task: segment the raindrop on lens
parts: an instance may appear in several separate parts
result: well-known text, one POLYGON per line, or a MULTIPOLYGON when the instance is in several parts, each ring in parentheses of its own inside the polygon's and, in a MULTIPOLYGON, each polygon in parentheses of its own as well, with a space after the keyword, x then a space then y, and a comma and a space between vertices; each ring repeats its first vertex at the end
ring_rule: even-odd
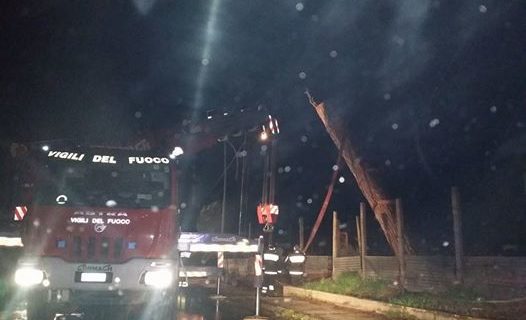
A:
POLYGON ((298 76, 299 76, 299 78, 303 80, 306 79, 307 75, 305 72, 300 72, 298 76))
POLYGON ((331 58, 336 58, 338 54, 338 52, 336 50, 332 50, 329 54, 331 58))
POLYGON ((207 66, 209 63, 209 59, 204 58, 201 62, 203 66, 207 66))
POLYGON ((106 202, 106 206, 109 207, 113 207, 118 203, 114 200, 109 200, 107 201, 106 202))
POLYGON ((433 128, 439 125, 440 124, 440 120, 437 118, 432 119, 429 123, 429 125, 432 129, 433 128))
POLYGON ((134 115, 136 119, 137 118, 138 119, 142 117, 142 113, 140 111, 136 111, 134 115))
POLYGON ((298 2, 295 7, 297 11, 301 11, 305 8, 304 7, 303 3, 299 2, 298 2))
POLYGON ((392 124, 392 128, 393 130, 397 130, 399 127, 399 125, 397 123, 393 123, 395 124, 392 124))
POLYGON ((496 113, 497 111, 497 106, 494 105, 490 107, 490 112, 492 113, 496 113))
POLYGON ((484 5, 480 5, 479 7, 479 11, 482 13, 486 13, 487 11, 487 7, 484 5))
POLYGON ((339 182, 339 183, 343 184, 345 181, 345 179, 342 175, 341 178, 340 176, 338 180, 339 182))

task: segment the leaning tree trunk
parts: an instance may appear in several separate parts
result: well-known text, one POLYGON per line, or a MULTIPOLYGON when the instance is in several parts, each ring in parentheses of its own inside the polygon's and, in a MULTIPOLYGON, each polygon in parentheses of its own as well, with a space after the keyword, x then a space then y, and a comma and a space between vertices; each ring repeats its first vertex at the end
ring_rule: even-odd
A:
MULTIPOLYGON (((334 143, 342 155, 342 156, 356 180, 357 184, 373 211, 375 216, 383 231, 387 241, 397 256, 399 255, 397 234, 396 215, 394 203, 386 194, 375 179, 370 173, 365 163, 358 154, 342 121, 337 116, 330 117, 327 111, 324 103, 315 103, 313 99, 309 96, 310 101, 334 143)), ((405 251, 410 254, 412 250, 406 235, 404 235, 405 251)))

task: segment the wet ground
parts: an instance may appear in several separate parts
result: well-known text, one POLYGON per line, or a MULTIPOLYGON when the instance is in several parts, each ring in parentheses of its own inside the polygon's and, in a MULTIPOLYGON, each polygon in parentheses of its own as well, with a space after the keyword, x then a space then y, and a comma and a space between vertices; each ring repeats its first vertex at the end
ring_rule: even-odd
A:
MULTIPOLYGON (((186 288, 182 290, 176 300, 177 309, 176 314, 169 318, 180 320, 237 320, 255 314, 255 290, 246 289, 231 289, 218 298, 215 295, 215 290, 206 288, 186 288)), ((91 310, 90 315, 78 313, 63 315, 57 315, 55 320, 66 319, 85 320, 90 319, 104 320, 125 319, 133 318, 140 319, 150 319, 150 317, 142 315, 144 310, 123 313, 122 309, 106 307, 95 310, 91 310)), ((26 316, 22 301, 12 312, 0 314, 0 319, 5 320, 25 320, 26 316)))
MULTIPOLYGON (((177 309, 175 315, 168 317, 163 317, 159 320, 238 320, 255 315, 255 289, 248 287, 227 287, 222 290, 222 296, 218 300, 214 289, 196 287, 192 288, 186 288, 182 290, 176 300, 177 309)), ((381 315, 336 307, 332 305, 304 299, 262 296, 261 303, 261 314, 271 319, 281 320, 294 319, 310 319, 331 320, 383 320, 388 319, 381 315)), ((151 315, 155 314, 156 310, 149 314, 143 310, 139 310, 132 315, 123 313, 122 309, 107 307, 94 309, 91 315, 73 314, 62 316, 57 315, 56 320, 66 319, 79 320, 122 320, 127 319, 148 320, 152 319, 151 315)), ((19 308, 12 312, 0 315, 0 320, 26 320, 22 302, 19 308)))

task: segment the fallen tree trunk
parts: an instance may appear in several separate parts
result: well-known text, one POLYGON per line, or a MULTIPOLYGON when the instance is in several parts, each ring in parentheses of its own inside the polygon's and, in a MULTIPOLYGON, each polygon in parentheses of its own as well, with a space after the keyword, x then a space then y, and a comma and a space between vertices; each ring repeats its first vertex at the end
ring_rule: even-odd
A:
MULTIPOLYGON (((373 211, 376 219, 379 223, 388 243, 396 255, 399 255, 396 217, 394 201, 390 199, 373 176, 370 173, 365 163, 357 152, 347 131, 341 119, 337 117, 330 117, 327 111, 324 103, 316 103, 307 92, 310 101, 330 136, 356 180, 357 184, 373 211)), ((411 253, 413 251, 409 243, 407 236, 403 234, 405 253, 411 253)))

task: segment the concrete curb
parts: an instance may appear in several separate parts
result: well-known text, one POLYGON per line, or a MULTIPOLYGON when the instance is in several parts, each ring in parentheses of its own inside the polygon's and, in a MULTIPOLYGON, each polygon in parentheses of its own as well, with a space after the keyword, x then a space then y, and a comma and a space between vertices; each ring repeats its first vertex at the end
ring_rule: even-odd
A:
POLYGON ((346 307, 368 312, 373 312, 385 314, 395 312, 406 314, 422 320, 487 320, 487 319, 451 314, 443 312, 407 307, 371 300, 364 299, 318 291, 289 286, 283 286, 283 296, 292 296, 311 299, 336 305, 342 307, 346 307))
POLYGON ((297 314, 301 314, 301 315, 305 316, 306 319, 312 319, 314 318, 310 315, 294 309, 281 306, 279 303, 274 302, 271 300, 262 300, 262 309, 265 314, 274 316, 278 316, 283 312, 289 311, 294 312, 297 314))

